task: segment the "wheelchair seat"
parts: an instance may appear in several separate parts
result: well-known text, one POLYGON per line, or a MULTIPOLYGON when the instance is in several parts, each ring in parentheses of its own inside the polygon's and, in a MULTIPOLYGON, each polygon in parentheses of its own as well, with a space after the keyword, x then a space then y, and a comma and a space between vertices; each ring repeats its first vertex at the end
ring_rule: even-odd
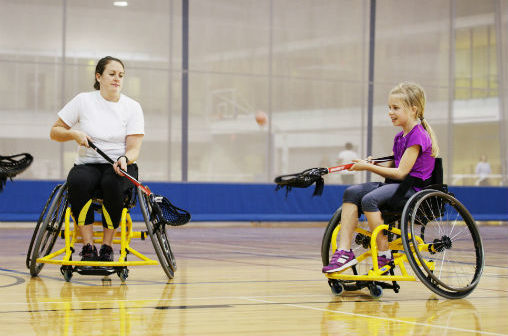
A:
MULTIPOLYGON (((124 197, 124 203, 123 207, 128 209, 133 208, 136 204, 136 189, 135 187, 131 187, 125 192, 124 197)), ((100 188, 95 190, 92 194, 92 205, 95 211, 96 210, 101 209, 101 207, 103 200, 103 196, 102 191, 100 188)))

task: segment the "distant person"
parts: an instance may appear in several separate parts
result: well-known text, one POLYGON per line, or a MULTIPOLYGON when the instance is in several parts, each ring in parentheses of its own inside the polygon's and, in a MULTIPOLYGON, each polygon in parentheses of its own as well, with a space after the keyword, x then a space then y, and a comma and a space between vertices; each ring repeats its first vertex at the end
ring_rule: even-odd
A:
MULTIPOLYGON (((338 155, 338 164, 343 164, 350 163, 359 158, 358 154, 353 150, 353 145, 348 141, 345 145, 345 150, 341 151, 338 155)), ((341 174, 342 184, 346 184, 349 185, 354 184, 355 172, 353 171, 346 170, 339 173, 341 174)))
POLYGON ((490 185, 489 180, 488 178, 492 171, 490 165, 487 161, 487 157, 484 155, 482 155, 479 162, 478 162, 476 166, 475 173, 476 174, 478 178, 476 184, 480 186, 486 186, 490 185))

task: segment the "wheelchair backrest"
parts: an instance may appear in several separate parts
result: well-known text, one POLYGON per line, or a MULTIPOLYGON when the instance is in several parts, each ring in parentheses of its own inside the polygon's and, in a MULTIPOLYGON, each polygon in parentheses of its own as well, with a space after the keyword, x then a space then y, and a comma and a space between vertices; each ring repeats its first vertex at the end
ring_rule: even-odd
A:
MULTIPOLYGON (((428 185, 422 189, 431 189, 440 191, 448 193, 447 186, 443 184, 443 167, 442 158, 436 156, 435 161, 435 166, 432 173, 430 178, 426 181, 428 185)), ((386 223, 391 223, 399 220, 403 208, 408 198, 399 199, 399 201, 394 203, 382 206, 380 210, 381 210, 383 218, 386 223)), ((429 214, 436 213, 441 213, 444 209, 438 208, 429 207, 426 210, 426 206, 422 206, 426 211, 422 212, 429 217, 427 218, 433 217, 429 214), (436 212, 439 210, 440 212, 436 212)))
POLYGON ((430 184, 443 184, 443 167, 442 158, 436 156, 435 161, 435 165, 434 169, 430 178, 430 184))

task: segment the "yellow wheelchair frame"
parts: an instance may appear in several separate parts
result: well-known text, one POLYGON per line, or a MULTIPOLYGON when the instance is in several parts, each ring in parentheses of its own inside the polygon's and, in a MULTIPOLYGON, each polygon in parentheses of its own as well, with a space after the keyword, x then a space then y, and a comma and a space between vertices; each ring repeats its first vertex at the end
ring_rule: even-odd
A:
MULTIPOLYGON (((433 292, 447 298, 462 298, 470 294, 478 284, 484 267, 484 254, 482 242, 477 225, 470 213, 447 189, 445 184, 417 192, 408 200, 401 211, 380 209, 385 223, 378 226, 371 232, 361 227, 356 227, 353 235, 352 250, 366 250, 356 256, 357 264, 338 272, 324 273, 334 295, 340 295, 345 291, 354 291, 367 287, 372 297, 380 298, 386 288, 399 292, 400 287, 397 281, 414 281, 418 279, 433 292), (389 247, 393 255, 393 261, 379 269, 377 257, 378 251, 377 238, 381 233, 388 236, 389 247), (368 267, 360 275, 357 267, 368 267), (411 274, 405 264, 410 263, 411 274), (352 270, 353 275, 347 272, 352 270)), ((321 249, 323 266, 327 266, 332 253, 337 250, 337 243, 340 232, 342 209, 338 208, 330 220, 324 234, 321 249)))
MULTIPOLYGON (((372 233, 359 227, 354 231, 367 237, 371 237, 370 242, 370 251, 367 251, 356 257, 358 264, 371 256, 373 268, 365 275, 355 275, 341 274, 347 270, 326 274, 326 278, 339 280, 378 281, 417 281, 416 277, 409 274, 404 264, 408 261, 407 254, 399 252, 393 253, 393 266, 389 264, 379 268, 377 258, 377 237, 383 229, 396 235, 401 236, 401 230, 396 228, 391 228, 385 224, 377 227, 372 233), (385 273, 389 272, 392 274, 395 267, 399 267, 402 275, 384 275, 385 273)), ((400 251, 404 249, 401 238, 389 242, 389 249, 393 251, 400 251)), ((332 249, 336 251, 337 247, 336 241, 340 228, 339 224, 335 229, 332 236, 332 249)), ((417 249, 422 250, 429 248, 429 244, 425 244, 419 236, 415 238, 420 242, 417 249)), ((435 268, 435 261, 425 261, 429 269, 433 271, 435 268)))
MULTIPOLYGON (((128 266, 155 265, 161 265, 170 280, 176 269, 176 263, 167 238, 165 224, 155 223, 150 219, 149 210, 144 194, 138 189, 137 194, 144 220, 148 231, 134 231, 129 209, 133 207, 134 202, 123 208, 119 226, 120 230, 114 233, 113 244, 120 245, 120 254, 117 261, 108 262, 100 261, 76 261, 72 260, 75 244, 83 242, 77 226, 77 222, 72 215, 68 201, 66 184, 56 186, 51 194, 37 223, 27 255, 26 265, 33 277, 37 276, 45 264, 54 264, 61 265, 60 270, 66 281, 70 281, 74 272, 85 275, 109 275, 116 272, 123 283, 128 276, 128 266), (132 239, 139 239, 144 240, 147 236, 151 239, 159 261, 151 259, 141 253, 130 246, 132 239), (59 236, 65 240, 65 246, 54 252, 50 252, 59 236), (132 261, 127 261, 128 253, 136 256, 140 260, 132 261)), ((103 243, 103 232, 93 232, 94 243, 103 243)), ((102 222, 94 222, 94 226, 102 226, 102 222)), ((132 200, 136 197, 133 193, 132 200)))
MULTIPOLYGON (((125 281, 128 275, 128 271, 127 266, 154 265, 158 265, 158 262, 147 257, 129 246, 132 238, 144 239, 146 232, 134 232, 132 229, 132 221, 127 209, 123 208, 120 224, 120 232, 115 232, 115 239, 113 239, 113 244, 120 244, 120 255, 117 261, 110 262, 98 261, 73 261, 72 258, 75 243, 82 243, 83 241, 79 235, 76 222, 71 215, 70 207, 67 207, 65 215, 65 224, 63 233, 65 241, 65 247, 44 257, 36 258, 38 263, 62 264, 61 271, 66 281, 70 281, 73 271, 83 274, 88 274, 107 275, 116 272, 122 281, 125 281), (127 261, 127 254, 131 253, 142 260, 139 261, 127 261), (56 258, 64 253, 64 259, 58 260, 56 258), (70 228, 70 220, 72 217, 74 228, 70 228), (63 266, 77 266, 75 268, 63 266), (93 267, 101 267, 96 269, 93 267)), ((94 243, 102 243, 103 232, 94 232, 94 243)), ((101 222, 95 222, 93 226, 102 226, 101 222)))

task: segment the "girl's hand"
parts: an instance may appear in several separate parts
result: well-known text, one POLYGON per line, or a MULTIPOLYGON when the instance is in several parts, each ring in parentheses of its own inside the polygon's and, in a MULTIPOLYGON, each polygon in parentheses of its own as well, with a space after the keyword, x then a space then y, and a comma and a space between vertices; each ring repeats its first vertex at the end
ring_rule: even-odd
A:
POLYGON ((353 160, 354 164, 349 170, 352 171, 359 171, 368 170, 368 167, 372 165, 373 164, 366 160, 353 160))
POLYGON ((78 143, 78 145, 87 147, 88 148, 90 147, 87 141, 92 139, 85 133, 79 130, 73 130, 72 132, 74 140, 78 143))

